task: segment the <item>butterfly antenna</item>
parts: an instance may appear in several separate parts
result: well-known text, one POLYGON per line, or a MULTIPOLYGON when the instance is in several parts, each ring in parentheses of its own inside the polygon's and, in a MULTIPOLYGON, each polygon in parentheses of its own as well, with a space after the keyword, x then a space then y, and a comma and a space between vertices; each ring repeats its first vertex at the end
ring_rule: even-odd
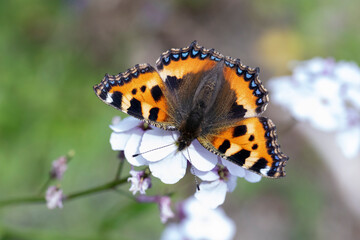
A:
POLYGON ((176 143, 173 143, 166 145, 152 149, 141 153, 133 154, 132 157, 136 157, 143 154, 157 150, 168 147, 175 144, 176 143))
POLYGON ((191 168, 190 170, 191 172, 194 176, 195 181, 197 190, 200 191, 199 183, 198 178, 195 174, 194 166, 193 166, 190 156, 188 148, 187 147, 187 152, 189 159, 189 160, 191 164, 191 168))

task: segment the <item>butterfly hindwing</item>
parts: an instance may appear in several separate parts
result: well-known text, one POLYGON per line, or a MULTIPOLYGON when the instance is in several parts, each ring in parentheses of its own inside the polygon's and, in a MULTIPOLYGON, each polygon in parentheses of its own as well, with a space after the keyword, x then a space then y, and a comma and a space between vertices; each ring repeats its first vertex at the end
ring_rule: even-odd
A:
POLYGON ((288 159, 281 151, 277 139, 275 126, 270 119, 263 117, 254 117, 244 119, 238 122, 232 127, 221 130, 217 134, 203 136, 198 138, 199 141, 204 147, 220 156, 237 164, 238 165, 255 172, 263 176, 276 178, 285 176, 285 172, 284 168, 288 159))
POLYGON ((166 129, 173 129, 171 118, 168 114, 168 107, 164 93, 165 90, 164 83, 155 69, 148 64, 139 64, 123 73, 116 75, 110 75, 106 74, 102 81, 94 87, 95 92, 98 97, 107 104, 112 106, 132 116, 159 127, 166 129))

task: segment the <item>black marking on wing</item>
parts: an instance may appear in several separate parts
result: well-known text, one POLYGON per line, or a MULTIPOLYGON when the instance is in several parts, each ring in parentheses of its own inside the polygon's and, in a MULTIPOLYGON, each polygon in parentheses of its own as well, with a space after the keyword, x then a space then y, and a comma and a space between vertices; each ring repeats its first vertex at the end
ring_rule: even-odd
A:
POLYGON ((266 168, 267 164, 267 160, 263 158, 261 158, 257 160, 254 165, 250 168, 248 169, 256 172, 260 172, 261 169, 266 168))
POLYGON ((233 137, 237 137, 245 135, 247 132, 247 126, 245 125, 241 125, 236 127, 235 126, 233 133, 233 137))
POLYGON ((224 154, 225 153, 227 149, 229 149, 231 145, 230 144, 229 139, 228 141, 227 139, 223 141, 222 145, 220 145, 219 150, 218 148, 219 152, 220 152, 224 154))
POLYGON ((123 96, 121 92, 117 91, 113 92, 113 93, 111 97, 113 101, 111 102, 111 106, 112 105, 117 108, 121 109, 122 100, 122 96, 123 96))
POLYGON ((105 101, 107 97, 107 92, 103 91, 101 91, 101 93, 99 95, 100 98, 105 101))
POLYGON ((245 115, 247 111, 243 106, 244 105, 239 105, 235 102, 234 102, 229 113, 229 117, 232 118, 243 118, 245 115))
POLYGON ((154 102, 158 102, 161 98, 163 95, 163 93, 161 89, 157 84, 156 86, 154 86, 151 90, 151 94, 153 98, 156 101, 154 102))
POLYGON ((254 135, 251 135, 248 140, 250 141, 254 141, 255 137, 254 139, 254 135))
POLYGON ((133 116, 140 118, 138 119, 143 119, 142 109, 141 106, 141 102, 134 98, 133 97, 130 101, 130 106, 127 110, 127 112, 131 115, 135 115, 133 116))
POLYGON ((158 117, 159 109, 160 108, 154 107, 150 110, 149 120, 156 121, 158 117))
POLYGON ((237 164, 241 166, 245 163, 246 159, 250 156, 251 152, 247 150, 243 149, 238 152, 230 156, 229 159, 237 164))
POLYGON ((182 81, 182 79, 178 79, 177 77, 173 76, 167 76, 165 83, 168 88, 172 91, 177 90, 179 87, 182 81))

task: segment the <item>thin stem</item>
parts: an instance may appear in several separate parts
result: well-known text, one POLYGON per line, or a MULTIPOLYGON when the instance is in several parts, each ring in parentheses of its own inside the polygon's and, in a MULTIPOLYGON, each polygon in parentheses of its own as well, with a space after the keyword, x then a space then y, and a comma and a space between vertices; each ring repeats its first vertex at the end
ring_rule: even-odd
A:
MULTIPOLYGON (((128 176, 121 179, 116 179, 112 181, 102 185, 82 191, 76 192, 68 195, 62 200, 65 201, 88 195, 95 193, 97 193, 108 190, 112 190, 113 189, 117 186, 126 183, 129 176, 128 176)), ((31 203, 45 203, 45 199, 43 196, 39 197, 34 196, 36 197, 28 197, 12 199, 0 201, 0 208, 11 205, 15 205, 31 203)))
POLYGON ((115 180, 119 179, 123 168, 124 162, 124 160, 120 159, 120 162, 118 166, 117 171, 115 175, 115 180))
POLYGON ((39 191, 38 194, 39 195, 43 194, 43 193, 48 186, 52 179, 50 176, 49 176, 46 181, 42 186, 39 191))
POLYGON ((119 151, 118 156, 120 162, 119 163, 115 176, 115 180, 119 179, 122 171, 125 159, 124 151, 119 151))
POLYGON ((106 190, 110 190, 115 188, 117 186, 126 183, 129 176, 126 177, 121 179, 117 179, 103 185, 93 188, 75 193, 67 195, 65 198, 67 200, 75 199, 75 198, 83 196, 92 194, 93 193, 98 193, 106 190))

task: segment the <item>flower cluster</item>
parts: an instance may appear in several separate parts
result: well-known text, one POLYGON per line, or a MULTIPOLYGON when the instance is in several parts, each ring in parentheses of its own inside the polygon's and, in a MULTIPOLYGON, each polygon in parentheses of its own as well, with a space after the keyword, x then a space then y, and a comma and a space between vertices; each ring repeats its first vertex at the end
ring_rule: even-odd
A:
POLYGON ((292 70, 293 74, 289 76, 278 77, 270 80, 270 85, 272 92, 272 99, 279 104, 286 108, 296 120, 309 122, 313 127, 323 131, 331 132, 335 132, 338 144, 346 157, 351 158, 356 156, 360 150, 360 69, 355 63, 347 62, 336 62, 332 59, 313 58, 315 59, 295 63, 292 70))
MULTIPOLYGON (((61 180, 68 167, 68 162, 70 157, 72 157, 73 153, 71 152, 66 156, 62 156, 52 162, 52 167, 50 173, 50 180, 61 180)), ((55 209, 56 207, 61 208, 63 207, 63 199, 64 197, 63 192, 59 187, 55 186, 49 186, 46 192, 45 197, 46 202, 49 209, 55 209)))
POLYGON ((63 208, 63 204, 62 201, 64 196, 63 195, 63 191, 59 188, 55 186, 51 186, 47 189, 45 199, 46 199, 47 207, 50 209, 55 209, 56 207, 61 208, 63 208))
MULTIPOLYGON (((176 141, 179 136, 179 132, 175 131, 167 131, 154 127, 149 127, 143 122, 131 117, 121 120, 115 117, 110 127, 113 131, 110 138, 110 142, 113 150, 124 151, 127 161, 133 166, 147 166, 151 172, 152 176, 159 178, 164 183, 169 184, 173 184, 177 182, 185 176, 187 167, 190 166, 193 174, 202 180, 200 187, 201 190, 196 192, 195 197, 211 208, 215 208, 223 203, 227 192, 233 191, 236 185, 237 176, 251 182, 258 182, 262 178, 256 174, 246 170, 208 151, 196 139, 185 151, 178 151, 176 141)), ((130 189, 134 194, 138 191, 143 194, 150 184, 138 185, 143 180, 133 171, 130 180, 133 184, 130 189)))

